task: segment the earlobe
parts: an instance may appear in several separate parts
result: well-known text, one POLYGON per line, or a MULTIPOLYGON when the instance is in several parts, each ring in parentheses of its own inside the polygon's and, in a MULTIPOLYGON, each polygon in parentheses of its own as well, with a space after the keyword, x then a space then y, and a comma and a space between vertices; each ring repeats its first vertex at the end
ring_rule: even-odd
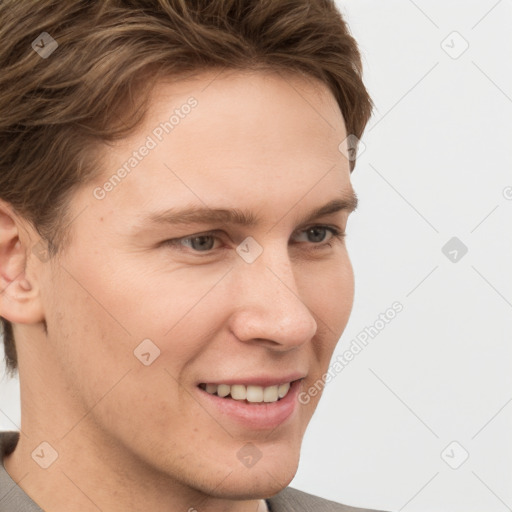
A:
POLYGON ((28 236, 21 231, 21 221, 13 212, 11 208, 4 202, 0 201, 0 316, 13 323, 31 324, 43 321, 44 317, 37 280, 28 276, 28 266, 31 262, 27 261, 27 249, 29 242, 28 236))

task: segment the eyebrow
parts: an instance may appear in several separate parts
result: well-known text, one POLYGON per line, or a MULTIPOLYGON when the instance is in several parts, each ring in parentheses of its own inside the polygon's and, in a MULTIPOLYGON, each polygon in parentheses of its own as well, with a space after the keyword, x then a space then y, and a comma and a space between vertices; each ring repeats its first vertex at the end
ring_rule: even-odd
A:
MULTIPOLYGON (((171 208, 146 215, 141 220, 141 225, 179 225, 196 224, 219 223, 230 225, 237 225, 245 227, 252 227, 262 222, 262 219, 250 211, 236 208, 211 208, 200 206, 192 206, 190 207, 181 209, 171 208)), ((349 213, 353 212, 358 206, 358 198, 354 191, 351 189, 347 191, 344 191, 341 197, 334 199, 322 206, 314 209, 301 218, 299 223, 305 223, 320 217, 341 211, 345 211, 349 213)))

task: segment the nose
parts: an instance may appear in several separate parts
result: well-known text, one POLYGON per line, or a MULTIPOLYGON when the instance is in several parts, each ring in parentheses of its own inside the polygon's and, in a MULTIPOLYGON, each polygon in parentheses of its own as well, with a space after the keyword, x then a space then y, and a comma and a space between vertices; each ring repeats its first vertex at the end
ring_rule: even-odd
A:
POLYGON ((312 312, 303 300, 294 275, 292 265, 288 256, 270 257, 268 249, 252 264, 242 263, 236 270, 233 277, 236 281, 233 298, 235 311, 230 320, 231 331, 240 341, 263 345, 276 351, 287 351, 298 347, 311 340, 315 334, 318 327, 312 312))

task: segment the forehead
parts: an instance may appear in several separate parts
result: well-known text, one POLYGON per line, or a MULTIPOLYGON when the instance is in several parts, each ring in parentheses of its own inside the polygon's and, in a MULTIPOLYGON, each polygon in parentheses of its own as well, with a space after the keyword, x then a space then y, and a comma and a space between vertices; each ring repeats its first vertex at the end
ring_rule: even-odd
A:
POLYGON ((335 99, 326 85, 313 79, 288 74, 261 72, 206 72, 192 78, 175 82, 163 81, 156 84, 149 98, 149 108, 143 123, 128 137, 106 148, 103 153, 104 172, 94 185, 102 187, 111 182, 104 200, 91 202, 99 209, 117 208, 126 211, 134 220, 150 213, 184 205, 191 206, 224 205, 228 208, 246 207, 260 209, 262 202, 289 207, 306 196, 318 206, 317 196, 323 200, 327 191, 335 198, 343 191, 350 196, 349 163, 337 147, 346 137, 344 121, 335 99))
MULTIPOLYGON (((312 77, 286 71, 272 71, 210 70, 188 77, 171 81, 162 79, 155 84, 148 96, 149 109, 144 121, 133 134, 119 143, 118 149, 134 147, 145 136, 152 134, 159 146, 164 145, 175 150, 179 142, 195 143, 197 148, 216 147, 229 147, 230 142, 245 142, 245 150, 250 146, 268 152, 278 148, 286 149, 286 143, 302 137, 318 144, 318 139, 323 139, 326 147, 333 140, 339 144, 345 135, 345 124, 337 102, 326 84, 312 77)), ((311 149, 310 145, 304 149, 311 149)))

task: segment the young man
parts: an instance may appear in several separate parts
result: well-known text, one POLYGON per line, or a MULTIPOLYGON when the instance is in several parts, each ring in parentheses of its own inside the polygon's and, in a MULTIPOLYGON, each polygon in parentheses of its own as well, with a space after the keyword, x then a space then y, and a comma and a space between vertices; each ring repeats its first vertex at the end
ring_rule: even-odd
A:
POLYGON ((361 63, 357 47, 332 0, 106 0, 99 2, 43 0, 4 0, 0 5, 0 303, 7 367, 20 373, 21 430, 0 435, 0 511, 145 511, 361 511, 287 488, 297 470, 301 441, 321 394, 310 392, 326 373, 334 349, 348 321, 353 302, 354 278, 343 236, 349 216, 358 203, 350 182, 355 150, 371 112, 371 101, 361 79, 361 63))

